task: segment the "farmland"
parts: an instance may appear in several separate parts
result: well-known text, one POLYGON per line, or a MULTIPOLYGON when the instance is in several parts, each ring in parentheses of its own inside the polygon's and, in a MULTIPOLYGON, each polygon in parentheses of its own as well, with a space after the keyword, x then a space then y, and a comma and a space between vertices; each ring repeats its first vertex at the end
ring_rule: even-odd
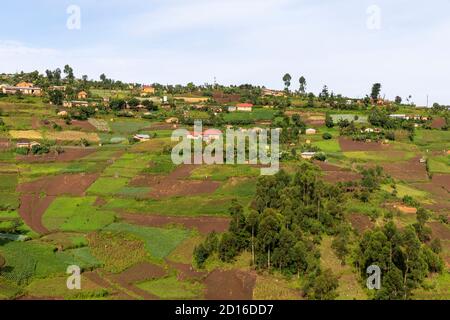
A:
MULTIPOLYGON (((105 107, 93 112, 85 119, 67 119, 58 115, 63 109, 37 98, 0 100, 0 117, 5 121, 0 143, 0 255, 6 262, 0 271, 0 299, 257 299, 336 299, 343 300, 376 298, 375 293, 366 290, 361 266, 365 242, 393 227, 402 238, 415 229, 421 254, 438 260, 410 293, 410 298, 448 299, 450 256, 449 198, 449 132, 436 127, 436 123, 443 126, 443 117, 431 127, 419 126, 412 135, 403 127, 392 130, 379 126, 378 132, 364 130, 374 126, 370 121, 370 109, 332 111, 315 99, 313 110, 304 98, 296 97, 282 108, 277 103, 256 105, 250 112, 220 110, 207 99, 186 94, 170 95, 171 104, 163 105, 156 96, 149 97, 157 105, 152 109, 112 110, 105 107), (174 164, 171 156, 173 128, 192 131, 192 119, 206 121, 205 127, 225 130, 230 126, 245 131, 253 127, 279 129, 282 174, 261 178, 262 164, 174 164), (66 288, 66 269, 72 265, 81 267, 83 290, 73 291, 66 288), (313 288, 321 281, 330 281, 332 289, 325 297, 313 288), (18 149, 18 142, 40 144, 26 151, 18 149), (304 152, 322 154, 324 158, 303 159, 304 152), (148 134, 147 142, 135 139, 136 134, 148 134), (421 210, 426 210, 426 221, 422 224, 421 210), (334 270, 328 279, 324 274, 330 269, 334 270), (317 130, 307 134, 306 129, 317 130)), ((91 89, 92 98, 128 99, 132 97, 144 104, 138 89, 91 89)))

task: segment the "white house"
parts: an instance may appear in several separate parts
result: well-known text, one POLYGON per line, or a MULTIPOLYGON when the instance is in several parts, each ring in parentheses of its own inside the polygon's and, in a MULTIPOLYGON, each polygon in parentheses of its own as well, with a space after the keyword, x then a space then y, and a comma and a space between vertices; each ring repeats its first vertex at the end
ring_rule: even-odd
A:
POLYGON ((209 129, 205 131, 204 131, 203 135, 203 139, 204 141, 208 141, 217 140, 221 138, 223 134, 222 133, 220 130, 214 129, 209 129))
POLYGON ((310 128, 306 130, 306 135, 315 135, 317 132, 317 130, 312 128, 310 128))
POLYGON ((301 158, 308 160, 311 160, 316 154, 316 152, 304 152, 302 153, 301 154, 301 158))
POLYGON ((252 112, 253 106, 253 104, 245 103, 241 103, 241 104, 236 105, 237 111, 248 112, 252 112))
POLYGON ((146 134, 136 134, 134 137, 134 139, 141 142, 148 141, 150 140, 150 136, 146 134))

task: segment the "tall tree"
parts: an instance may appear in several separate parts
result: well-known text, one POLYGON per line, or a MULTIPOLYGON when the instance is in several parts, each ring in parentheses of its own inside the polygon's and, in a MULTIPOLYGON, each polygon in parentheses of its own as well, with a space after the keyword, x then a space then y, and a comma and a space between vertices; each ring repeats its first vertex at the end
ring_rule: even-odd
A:
POLYGON ((375 102, 379 99, 381 90, 381 86, 382 87, 380 83, 376 83, 374 84, 373 84, 370 97, 375 102))
POLYGON ((69 65, 65 65, 64 69, 64 73, 66 76, 66 80, 70 83, 72 83, 73 82, 75 78, 73 70, 69 65))
POLYGON ((288 73, 284 75, 282 80, 283 80, 285 87, 285 89, 288 93, 289 91, 289 86, 290 88, 292 78, 290 74, 288 73))
POLYGON ((299 91, 303 96, 306 92, 306 84, 307 86, 306 80, 304 76, 301 76, 299 80, 300 85, 299 90, 299 91))

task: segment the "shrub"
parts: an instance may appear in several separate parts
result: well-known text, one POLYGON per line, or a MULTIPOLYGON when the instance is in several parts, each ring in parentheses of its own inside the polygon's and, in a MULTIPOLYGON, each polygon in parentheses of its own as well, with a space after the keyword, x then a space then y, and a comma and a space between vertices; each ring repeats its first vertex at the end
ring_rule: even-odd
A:
POLYGON ((324 140, 328 140, 332 139, 332 135, 330 133, 326 132, 327 133, 324 133, 322 137, 323 137, 324 140))

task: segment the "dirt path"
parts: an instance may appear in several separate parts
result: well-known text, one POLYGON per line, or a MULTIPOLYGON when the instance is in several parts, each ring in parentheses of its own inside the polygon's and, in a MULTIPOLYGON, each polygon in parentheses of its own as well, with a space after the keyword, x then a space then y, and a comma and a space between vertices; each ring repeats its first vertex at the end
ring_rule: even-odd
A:
POLYGON ((229 227, 230 218, 199 216, 201 217, 184 217, 174 216, 152 215, 144 215, 123 213, 121 216, 125 221, 141 226, 162 227, 172 224, 182 225, 186 228, 191 229, 196 229, 203 234, 208 234, 214 231, 220 233, 227 231, 229 227))

